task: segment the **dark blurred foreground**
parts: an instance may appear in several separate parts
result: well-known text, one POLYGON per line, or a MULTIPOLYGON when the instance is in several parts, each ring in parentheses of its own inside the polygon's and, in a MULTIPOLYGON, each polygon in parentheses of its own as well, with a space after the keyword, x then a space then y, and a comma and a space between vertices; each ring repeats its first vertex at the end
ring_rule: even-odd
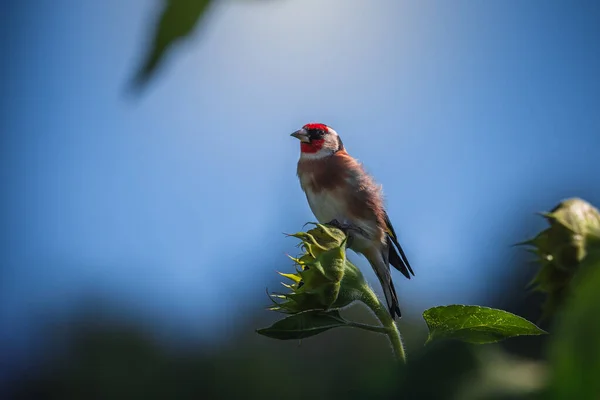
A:
MULTIPOLYGON (((524 394, 534 393, 544 383, 545 367, 540 363, 510 356, 499 346, 476 347, 456 342, 448 342, 422 347, 424 336, 421 327, 409 321, 401 325, 408 347, 409 367, 401 367, 395 364, 385 337, 351 329, 338 329, 300 343, 269 340, 254 333, 254 329, 269 323, 263 318, 253 318, 227 342, 211 346, 166 344, 153 337, 148 330, 134 324, 103 317, 106 313, 89 311, 67 326, 53 327, 47 341, 47 349, 42 363, 25 371, 10 387, 11 397, 22 399, 63 399, 232 398, 333 399, 395 398, 438 399, 453 398, 472 399, 491 393, 501 394, 498 398, 527 398, 524 394)), ((539 338, 517 338, 511 342, 518 352, 531 347, 539 348, 539 338)), ((364 320, 374 319, 364 310, 357 307, 346 312, 364 320)))
MULTIPOLYGON (((598 399, 596 377, 600 369, 600 324, 596 314, 600 294, 600 252, 596 252, 592 264, 582 268, 574 280, 575 295, 571 296, 553 318, 542 325, 551 335, 512 338, 501 345, 470 345, 455 341, 434 342, 424 347, 425 335, 423 322, 406 319, 399 325, 407 346, 408 362, 406 366, 395 363, 385 337, 364 331, 340 328, 300 342, 272 340, 254 333, 255 328, 266 326, 277 316, 257 308, 257 313, 240 322, 228 337, 211 343, 184 343, 157 337, 149 327, 116 316, 120 312, 94 307, 66 322, 47 327, 45 340, 36 362, 16 374, 5 389, 6 398, 27 399, 196 399, 278 398, 285 399, 366 399, 560 399, 565 398, 598 399)), ((527 279, 525 275, 507 284, 501 300, 489 305, 502 307, 535 321, 540 314, 540 296, 528 294, 523 288, 527 279)), ((344 311, 350 319, 374 324, 374 317, 359 305, 344 311)))
MULTIPOLYGON (((115 308, 106 307, 99 301, 62 322, 52 321, 43 331, 44 343, 34 361, 17 373, 5 389, 11 398, 22 399, 181 399, 212 398, 351 399, 379 398, 428 399, 535 399, 546 379, 546 367, 543 362, 546 337, 525 337, 512 339, 500 345, 473 346, 457 342, 436 343, 423 347, 427 335, 424 321, 403 318, 400 327, 407 348, 408 368, 396 365, 385 337, 356 329, 337 329, 300 342, 271 340, 255 333, 255 329, 267 326, 279 317, 257 304, 255 313, 237 324, 227 336, 211 342, 193 341, 183 342, 180 334, 170 337, 158 336, 156 330, 115 308)), ((510 274, 505 282, 499 282, 501 297, 487 300, 485 305, 502 308, 536 322, 540 315, 541 297, 523 290, 536 269, 527 263, 530 259, 524 251, 511 267, 521 265, 521 276, 510 274)), ((354 305, 344 312, 354 320, 375 323, 375 318, 362 306, 354 305)), ((265 294, 263 306, 268 302, 265 294)))

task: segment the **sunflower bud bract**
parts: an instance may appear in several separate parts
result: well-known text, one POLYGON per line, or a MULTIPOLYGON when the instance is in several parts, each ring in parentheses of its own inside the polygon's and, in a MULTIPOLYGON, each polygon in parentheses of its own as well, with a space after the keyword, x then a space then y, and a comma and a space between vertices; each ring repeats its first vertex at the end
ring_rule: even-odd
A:
POLYGON ((316 224, 316 227, 306 232, 302 232, 290 235, 301 240, 300 245, 304 253, 297 258, 290 257, 295 263, 296 273, 278 273, 290 281, 289 283, 281 283, 291 292, 287 293, 277 293, 270 296, 280 300, 269 309, 292 314, 310 310, 323 310, 323 311, 345 307, 360 297, 360 291, 366 283, 360 271, 346 259, 345 248, 346 237, 342 231, 325 225, 316 224))
POLYGON ((600 214, 597 209, 585 201, 577 198, 572 198, 562 202, 549 213, 543 214, 551 226, 543 231, 534 238, 521 244, 533 246, 533 252, 538 256, 537 260, 541 267, 531 284, 534 289, 547 294, 547 299, 544 305, 543 319, 553 314, 563 301, 567 289, 580 264, 586 257, 589 252, 590 246, 600 241, 600 214))

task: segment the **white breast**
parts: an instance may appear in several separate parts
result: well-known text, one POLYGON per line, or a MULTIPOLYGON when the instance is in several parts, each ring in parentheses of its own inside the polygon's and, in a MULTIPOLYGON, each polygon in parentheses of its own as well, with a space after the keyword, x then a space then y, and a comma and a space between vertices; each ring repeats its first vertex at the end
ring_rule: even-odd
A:
POLYGON ((307 190, 306 195, 310 207, 317 220, 321 223, 327 223, 335 219, 342 223, 346 223, 346 209, 344 204, 338 200, 338 195, 337 197, 333 191, 323 190, 317 193, 307 190))
POLYGON ((364 237, 356 232, 350 232, 354 237, 352 249, 361 253, 364 249, 371 247, 371 239, 376 234, 377 228, 376 224, 372 222, 358 219, 352 219, 347 212, 344 202, 340 201, 341 197, 334 192, 325 190, 317 193, 307 190, 306 194, 311 210, 319 222, 324 224, 330 222, 335 219, 340 223, 355 226, 363 230, 368 236, 364 237))
POLYGON ((377 236, 378 228, 375 220, 367 219, 363 220, 352 217, 348 211, 347 204, 348 199, 344 197, 352 194, 347 191, 341 192, 335 189, 331 190, 323 190, 316 192, 311 190, 313 178, 309 172, 305 174, 299 174, 300 182, 302 187, 305 192, 309 205, 318 222, 324 224, 336 220, 340 223, 346 225, 346 224, 355 226, 363 230, 367 236, 365 237, 355 234, 355 239, 352 248, 356 251, 360 251, 370 246, 370 239, 377 236))

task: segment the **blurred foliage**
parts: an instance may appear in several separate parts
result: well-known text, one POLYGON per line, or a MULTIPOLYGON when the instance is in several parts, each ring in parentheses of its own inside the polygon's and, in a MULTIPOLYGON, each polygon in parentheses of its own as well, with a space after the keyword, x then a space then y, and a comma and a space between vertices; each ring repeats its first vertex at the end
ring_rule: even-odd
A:
POLYGON ((477 306, 451 305, 431 308, 425 311, 423 315, 430 331, 427 343, 433 340, 446 339, 455 339, 475 344, 492 343, 511 337, 526 335, 540 335, 546 333, 535 325, 523 318, 506 311, 485 307, 477 306))
POLYGON ((59 357, 49 357, 37 372, 31 371, 13 386, 12 398, 25 399, 233 399, 241 398, 316 399, 344 398, 349 399, 456 399, 485 398, 491 393, 511 396, 498 398, 525 399, 540 388, 545 379, 538 363, 508 356, 495 347, 482 354, 479 347, 454 341, 438 342, 415 351, 410 363, 406 366, 393 362, 381 341, 367 340, 374 337, 361 330, 348 330, 338 334, 333 331, 310 339, 310 345, 268 340, 253 333, 251 327, 259 321, 250 320, 227 342, 214 346, 169 348, 152 338, 148 332, 134 325, 121 323, 99 324, 88 318, 74 324, 69 335, 69 351, 59 357), (497 378, 523 363, 520 379, 514 382, 497 378))
POLYGON ((600 214, 597 209, 585 201, 577 198, 564 200, 550 212, 543 214, 551 226, 543 231, 534 238, 522 243, 533 247, 533 253, 537 255, 537 263, 541 266, 531 284, 535 290, 545 293, 547 297, 545 304, 543 318, 551 316, 563 302, 567 290, 580 264, 586 258, 589 244, 600 239, 600 214))
POLYGON ((153 38, 147 50, 142 63, 137 72, 133 83, 135 88, 139 88, 145 84, 152 76, 161 64, 171 48, 180 40, 188 36, 192 32, 208 9, 212 1, 210 0, 164 0, 164 7, 158 23, 154 29, 153 38))
POLYGON ((580 272, 576 275, 572 284, 573 289, 566 301, 565 307, 561 310, 554 339, 551 343, 550 356, 552 367, 552 384, 549 392, 554 399, 596 399, 600 398, 600 320, 599 316, 600 306, 600 241, 588 241, 587 254, 580 267, 580 272))

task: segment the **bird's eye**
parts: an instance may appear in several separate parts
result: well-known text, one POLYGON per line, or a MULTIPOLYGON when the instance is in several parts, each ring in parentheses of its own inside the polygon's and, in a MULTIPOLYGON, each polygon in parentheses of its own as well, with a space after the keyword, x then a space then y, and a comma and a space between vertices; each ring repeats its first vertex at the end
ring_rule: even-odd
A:
POLYGON ((315 129, 310 131, 310 138, 318 140, 318 139, 322 139, 324 134, 324 131, 319 129, 315 129))

